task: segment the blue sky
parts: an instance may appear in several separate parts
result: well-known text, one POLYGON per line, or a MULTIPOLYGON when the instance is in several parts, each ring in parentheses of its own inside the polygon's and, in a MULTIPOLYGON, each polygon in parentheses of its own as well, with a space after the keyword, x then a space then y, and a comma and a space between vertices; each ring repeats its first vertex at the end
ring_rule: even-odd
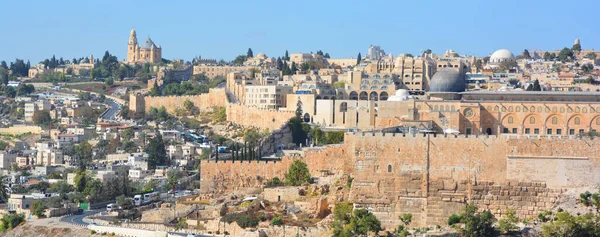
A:
POLYGON ((126 56, 126 46, 130 29, 135 28, 140 42, 148 36, 163 47, 163 57, 168 59, 181 58, 188 60, 197 55, 207 58, 231 60, 237 55, 245 53, 250 46, 255 54, 263 52, 270 56, 282 56, 286 49, 291 53, 322 50, 329 53, 333 58, 355 57, 359 51, 365 56, 368 45, 379 45, 389 54, 409 53, 416 54, 428 48, 441 55, 446 49, 453 49, 461 54, 485 56, 500 48, 507 48, 516 54, 525 49, 558 49, 571 46, 575 38, 581 38, 582 47, 600 49, 599 30, 593 27, 598 20, 595 10, 600 7, 600 1, 586 0, 571 2, 552 0, 541 1, 513 0, 490 1, 486 0, 471 0, 439 1, 428 0, 352 1, 323 0, 319 1, 225 1, 125 1, 121 0, 79 1, 24 1, 2 1, 0 19, 3 27, 0 36, 0 60, 12 61, 16 58, 30 59, 32 64, 54 55, 68 59, 93 54, 100 57, 107 49, 121 60, 126 56))

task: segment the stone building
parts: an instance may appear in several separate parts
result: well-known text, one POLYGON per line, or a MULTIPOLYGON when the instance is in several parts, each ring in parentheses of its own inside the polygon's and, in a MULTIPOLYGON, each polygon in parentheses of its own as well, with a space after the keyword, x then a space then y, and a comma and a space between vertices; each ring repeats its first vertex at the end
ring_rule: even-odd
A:
POLYGON ((142 45, 139 45, 137 39, 136 32, 133 28, 130 33, 128 44, 127 59, 127 63, 158 63, 162 61, 162 49, 160 45, 156 46, 153 41, 149 37, 144 41, 142 45))
POLYGON ((209 78, 213 78, 217 76, 219 76, 226 77, 229 73, 249 71, 251 68, 255 68, 255 66, 246 66, 224 65, 217 65, 207 64, 203 64, 201 65, 197 65, 193 66, 193 75, 203 74, 209 78))

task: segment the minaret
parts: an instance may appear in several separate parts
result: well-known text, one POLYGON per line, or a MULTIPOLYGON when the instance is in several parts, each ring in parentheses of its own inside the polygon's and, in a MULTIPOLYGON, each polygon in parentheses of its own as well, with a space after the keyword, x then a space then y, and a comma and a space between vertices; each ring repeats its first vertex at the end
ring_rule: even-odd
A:
POLYGON ((94 64, 94 59, 93 54, 90 54, 89 60, 91 64, 94 64))
POLYGON ((133 28, 130 33, 128 44, 127 59, 128 62, 133 62, 137 60, 136 53, 138 45, 136 34, 135 30, 133 28))

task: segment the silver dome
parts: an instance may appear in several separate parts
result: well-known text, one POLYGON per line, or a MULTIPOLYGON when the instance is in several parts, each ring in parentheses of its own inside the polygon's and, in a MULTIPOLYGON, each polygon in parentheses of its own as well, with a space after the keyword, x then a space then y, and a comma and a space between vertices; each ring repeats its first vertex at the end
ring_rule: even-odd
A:
POLYGON ((463 75, 457 71, 450 68, 446 68, 442 70, 435 73, 431 80, 430 85, 430 92, 464 92, 466 88, 465 80, 463 75))

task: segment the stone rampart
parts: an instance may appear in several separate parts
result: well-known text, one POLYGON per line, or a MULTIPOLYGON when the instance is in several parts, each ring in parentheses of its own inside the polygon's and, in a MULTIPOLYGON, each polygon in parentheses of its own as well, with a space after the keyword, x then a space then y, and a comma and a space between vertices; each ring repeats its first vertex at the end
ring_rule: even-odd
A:
POLYGON ((516 210, 519 217, 535 218, 539 212, 551 208, 565 188, 595 185, 600 182, 600 139, 591 140, 572 137, 504 136, 437 136, 409 135, 385 133, 346 133, 344 144, 317 148, 304 148, 304 157, 286 158, 276 162, 237 162, 226 161, 202 163, 203 191, 218 190, 222 192, 260 186, 273 177, 283 177, 293 159, 303 159, 307 164, 314 178, 322 174, 349 175, 354 178, 349 198, 358 207, 371 208, 386 227, 395 227, 399 224, 398 215, 405 213, 413 213, 414 226, 445 224, 451 214, 460 212, 468 202, 473 202, 483 209, 488 209, 501 218, 508 208, 516 210))
POLYGON ((189 100, 197 107, 202 111, 210 109, 213 107, 225 107, 227 104, 227 97, 225 89, 210 89, 208 93, 198 95, 182 96, 155 96, 157 97, 146 96, 144 97, 145 107, 145 112, 148 112, 152 107, 157 108, 164 106, 168 113, 174 113, 177 108, 183 108, 184 101, 189 100))
POLYGON ((262 129, 268 129, 272 131, 278 129, 290 119, 295 116, 295 111, 288 111, 270 110, 244 106, 245 105, 231 103, 227 105, 227 120, 236 124, 246 127, 254 127, 262 129))

